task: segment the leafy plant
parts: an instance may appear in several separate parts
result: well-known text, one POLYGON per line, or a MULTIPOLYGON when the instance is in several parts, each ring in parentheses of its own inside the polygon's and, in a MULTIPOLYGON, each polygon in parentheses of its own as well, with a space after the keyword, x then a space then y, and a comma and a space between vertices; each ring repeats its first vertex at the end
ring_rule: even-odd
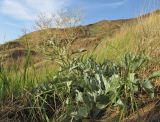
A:
MULTIPOLYGON (((151 78, 157 77, 157 73, 153 73, 149 78, 143 79, 140 76, 138 70, 143 66, 146 61, 147 63, 147 57, 143 55, 135 55, 127 54, 124 58, 120 64, 116 64, 108 60, 104 61, 102 64, 98 63, 92 58, 86 60, 80 59, 82 58, 75 59, 66 66, 61 67, 61 71, 57 74, 51 82, 46 85, 41 85, 47 90, 38 90, 45 95, 40 95, 46 103, 48 103, 47 98, 48 95, 55 96, 60 96, 56 97, 62 102, 59 108, 64 109, 67 114, 62 115, 61 118, 72 121, 76 121, 81 120, 84 118, 96 119, 96 118, 100 117, 104 110, 109 107, 115 107, 115 106, 119 107, 120 113, 120 121, 124 117, 127 110, 134 111, 138 108, 136 94, 144 92, 149 93, 154 98, 154 88, 151 82, 151 78)), ((55 103, 58 103, 56 101, 52 101, 55 103)), ((41 107, 45 109, 42 105, 41 107)))

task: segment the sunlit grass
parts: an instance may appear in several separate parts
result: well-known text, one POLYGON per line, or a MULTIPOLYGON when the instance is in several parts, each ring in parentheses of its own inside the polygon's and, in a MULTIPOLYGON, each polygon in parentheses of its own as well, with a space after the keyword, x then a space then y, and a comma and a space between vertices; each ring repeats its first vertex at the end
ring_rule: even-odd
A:
MULTIPOLYGON (((121 111, 119 119, 122 119, 130 106, 133 112, 138 109, 137 94, 145 94, 142 92, 151 93, 152 97, 154 92, 151 79, 148 77, 151 72, 160 70, 160 30, 160 16, 152 14, 147 18, 138 18, 133 25, 122 27, 120 32, 118 32, 114 37, 105 37, 96 49, 83 56, 85 60, 76 60, 72 62, 67 66, 60 72, 60 66, 54 62, 46 60, 41 61, 35 64, 32 64, 32 59, 28 48, 28 52, 24 60, 23 65, 19 67, 15 64, 12 68, 6 67, 6 65, 0 65, 0 103, 2 108, 6 104, 12 107, 16 100, 23 98, 21 104, 25 104, 21 109, 16 111, 20 111, 23 119, 27 118, 28 120, 43 121, 49 122, 50 121, 58 121, 66 119, 66 118, 78 120, 87 117, 91 118, 92 114, 96 114, 96 104, 98 104, 100 108, 115 107, 116 104, 120 109, 121 111), (113 99, 104 103, 106 96, 113 99), (144 62, 147 62, 142 69, 138 69, 144 62), (90 56, 96 58, 96 60, 89 60, 90 56), (104 63, 105 59, 109 59, 110 63, 108 62, 104 63), (108 85, 112 85, 108 93, 108 85), (135 55, 126 55, 129 52, 135 55), (146 56, 140 55, 142 52, 146 56), (147 61, 144 61, 144 56, 147 60, 147 61), (85 98, 83 102, 82 100, 83 96, 85 98), (67 110, 68 114, 64 114, 67 110), (148 57, 150 62, 148 64, 148 57), (101 102, 94 102, 99 100, 101 102), (25 117, 27 114, 29 117, 25 117), (86 102, 85 99, 88 99, 86 102), (90 107, 90 103, 92 103, 90 107)), ((99 113, 101 109, 97 109, 99 113)), ((154 85, 159 82, 158 80, 154 85)))
POLYGON ((106 58, 113 60, 120 60, 125 53, 126 52, 139 53, 143 51, 144 51, 150 56, 154 57, 158 60, 160 53, 159 46, 160 48, 160 25, 159 20, 160 22, 160 16, 155 14, 148 16, 150 17, 144 18, 139 18, 136 22, 135 24, 125 27, 123 27, 119 33, 113 37, 111 38, 107 38, 103 39, 103 41, 96 49, 94 54, 97 55, 97 59, 100 61, 102 61, 106 58))

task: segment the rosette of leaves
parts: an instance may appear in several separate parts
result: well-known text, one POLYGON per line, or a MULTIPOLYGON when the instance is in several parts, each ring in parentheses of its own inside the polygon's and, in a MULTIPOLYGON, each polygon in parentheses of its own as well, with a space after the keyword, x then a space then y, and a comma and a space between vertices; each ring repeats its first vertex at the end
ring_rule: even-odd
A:
POLYGON ((93 119, 99 117, 100 115, 105 109, 106 108, 110 106, 117 106, 120 108, 122 115, 121 113, 120 119, 122 118, 128 108, 131 108, 132 111, 136 110, 137 107, 136 98, 135 94, 140 93, 141 90, 145 91, 151 95, 153 98, 154 96, 154 88, 152 84, 151 83, 150 77, 145 79, 141 79, 137 73, 138 70, 142 67, 145 62, 147 62, 147 58, 143 55, 139 55, 135 56, 136 55, 127 54, 122 61, 122 64, 118 65, 108 60, 107 60, 101 64, 96 62, 93 58, 91 58, 86 61, 78 60, 73 63, 72 66, 69 71, 70 71, 69 76, 71 76, 74 78, 71 83, 70 85, 70 89, 72 96, 70 100, 72 104, 72 109, 70 109, 71 114, 70 115, 72 119, 72 120, 76 120, 76 121, 80 119, 89 117, 93 119))
POLYGON ((120 110, 120 120, 125 114, 127 109, 131 108, 132 111, 136 110, 138 106, 137 107, 136 95, 144 91, 154 97, 154 88, 151 82, 151 78, 152 79, 159 76, 159 72, 156 72, 147 78, 143 79, 140 76, 137 71, 147 62, 147 58, 143 55, 135 55, 127 54, 124 58, 120 64, 116 64, 108 60, 107 60, 102 63, 97 63, 93 58, 89 58, 86 60, 78 59, 74 59, 67 64, 66 66, 62 66, 60 71, 54 78, 51 82, 47 82, 40 87, 36 93, 36 97, 40 98, 38 101, 43 107, 45 111, 48 110, 46 106, 49 102, 48 101, 52 101, 50 110, 54 111, 59 109, 58 107, 52 106, 58 103, 55 98, 55 95, 61 103, 60 105, 62 109, 62 105, 66 114, 56 115, 64 121, 80 121, 85 118, 94 119, 99 118, 106 109, 106 108, 111 107, 118 106, 120 110))
POLYGON ((69 70, 70 72, 68 77, 72 76, 72 82, 70 85, 70 90, 72 95, 71 99, 69 99, 73 106, 74 106, 72 110, 70 110, 71 114, 70 115, 73 120, 77 120, 88 117, 97 118, 106 107, 112 104, 112 100, 111 99, 114 91, 111 87, 111 77, 114 75, 118 74, 119 70, 119 67, 115 64, 107 60, 103 63, 102 64, 98 63, 92 58, 91 58, 86 61, 83 61, 79 59, 73 63, 69 70))

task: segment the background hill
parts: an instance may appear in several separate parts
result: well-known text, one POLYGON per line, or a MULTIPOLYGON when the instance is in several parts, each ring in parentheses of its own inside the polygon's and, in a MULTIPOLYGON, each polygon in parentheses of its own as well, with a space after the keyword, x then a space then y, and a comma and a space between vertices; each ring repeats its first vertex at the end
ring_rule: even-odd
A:
MULTIPOLYGON (((109 38, 113 37, 116 33, 121 31, 124 27, 132 25, 137 21, 137 17, 136 19, 116 20, 111 21, 105 20, 92 24, 91 24, 84 26, 76 27, 83 31, 83 34, 79 36, 73 44, 72 47, 73 52, 76 52, 77 49, 79 49, 83 48, 89 51, 99 44, 102 40, 104 38, 109 38)), ((7 62, 5 63, 10 64, 12 62, 21 62, 21 60, 25 57, 27 53, 27 49, 30 48, 31 52, 31 55, 33 55, 33 59, 34 63, 38 63, 39 61, 43 61, 44 59, 43 55, 39 51, 37 46, 42 43, 42 37, 43 39, 46 35, 43 34, 43 30, 41 31, 37 31, 29 33, 28 34, 23 36, 16 40, 0 45, 0 57, 2 62, 7 62)), ((60 35, 64 35, 61 29, 56 29, 52 28, 54 29, 50 29, 46 30, 49 31, 53 34, 55 33, 59 33, 60 35)))
MULTIPOLYGON (((130 19, 116 20, 109 21, 105 20, 92 24, 77 27, 79 32, 75 42, 72 44, 71 49, 72 53, 76 55, 78 53, 77 50, 82 49, 86 50, 84 54, 89 55, 94 49, 94 54, 97 58, 98 61, 103 62, 103 60, 107 58, 116 61, 120 60, 126 52, 131 52, 136 53, 144 51, 144 50, 148 52, 148 54, 154 57, 158 60, 160 55, 159 50, 160 43, 159 38, 159 33, 157 33, 160 29, 159 24, 160 10, 155 11, 155 12, 141 16, 137 18, 130 19)), ((6 65, 8 67, 12 67, 16 65, 20 67, 24 66, 28 50, 30 50, 31 64, 38 68, 42 68, 44 66, 55 67, 54 61, 47 60, 45 55, 41 51, 44 45, 43 41, 48 38, 46 34, 45 35, 46 31, 52 34, 59 34, 62 38, 62 40, 66 38, 64 35, 63 29, 50 28, 50 29, 32 32, 25 35, 16 40, 0 45, 0 57, 1 63, 6 65)), ((155 66, 158 67, 160 66, 155 66)))

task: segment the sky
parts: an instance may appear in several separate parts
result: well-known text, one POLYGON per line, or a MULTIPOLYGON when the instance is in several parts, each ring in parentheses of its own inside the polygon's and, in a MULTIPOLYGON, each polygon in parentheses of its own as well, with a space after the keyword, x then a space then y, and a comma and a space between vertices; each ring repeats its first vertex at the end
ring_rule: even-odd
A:
POLYGON ((30 31, 38 14, 42 12, 52 13, 56 14, 58 11, 68 9, 74 9, 76 10, 78 8, 83 10, 83 18, 82 25, 90 24, 101 20, 109 20, 124 19, 136 17, 143 13, 147 13, 155 10, 160 9, 160 0, 0 0, 0 44, 1 44, 8 41, 13 40, 19 37, 23 34, 22 29, 26 27, 30 31))

